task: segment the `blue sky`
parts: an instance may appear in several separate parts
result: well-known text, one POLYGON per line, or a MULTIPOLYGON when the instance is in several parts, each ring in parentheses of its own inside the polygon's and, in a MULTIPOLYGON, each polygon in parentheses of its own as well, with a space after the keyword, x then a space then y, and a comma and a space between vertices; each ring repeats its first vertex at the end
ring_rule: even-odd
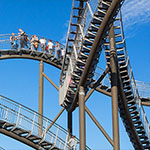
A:
MULTIPOLYGON (((71 9, 72 4, 72 0, 12 0, 14 1, 6 0, 0 0, 0 18, 1 22, 0 27, 0 34, 10 33, 14 32, 17 33, 19 28, 21 28, 28 34, 35 34, 49 38, 53 40, 65 43, 65 41, 71 9)), ((123 16, 127 48, 134 74, 136 80, 147 82, 150 82, 149 76, 150 72, 149 66, 150 54, 150 14, 150 0, 145 0, 141 1, 135 0, 127 0, 123 7, 123 16)), ((13 99, 20 103, 37 111, 38 111, 38 84, 39 66, 39 62, 31 60, 25 60, 13 59, 11 60, 0 60, 0 66, 1 70, 0 77, 1 81, 0 86, 0 94, 13 99)), ((112 138, 111 104, 111 100, 110 98, 99 93, 95 92, 86 104, 91 111, 109 134, 112 138)), ((49 82, 45 78, 44 83, 44 115, 53 120, 61 108, 58 103, 58 93, 55 88, 51 86, 49 82)), ((88 116, 86 114, 87 132, 87 145, 95 150, 108 150, 112 148, 88 116)), ((0 146, 8 150, 32 150, 29 147, 3 135, 0 135, 0 146)), ((130 142, 121 120, 120 121, 120 140, 121 150, 134 150, 130 142)), ((59 70, 49 65, 45 64, 44 67, 44 71, 58 86, 60 72, 59 70)), ((74 111, 73 123, 73 133, 79 137, 78 109, 74 111)), ((67 115, 65 111, 58 121, 63 127, 67 127, 66 117, 67 115)), ((145 108, 147 116, 150 113, 149 109, 145 108)))

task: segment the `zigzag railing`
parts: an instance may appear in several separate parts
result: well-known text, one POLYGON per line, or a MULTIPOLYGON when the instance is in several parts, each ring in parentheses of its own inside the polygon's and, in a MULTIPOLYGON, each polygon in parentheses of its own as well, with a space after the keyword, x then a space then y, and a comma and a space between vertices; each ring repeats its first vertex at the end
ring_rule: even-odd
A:
POLYGON ((63 128, 57 124, 55 123, 47 132, 47 128, 52 122, 52 121, 45 117, 40 115, 36 112, 14 101, 2 96, 0 96, 0 128, 2 128, 15 133, 22 138, 22 137, 26 139, 30 140, 34 143, 38 144, 39 146, 40 147, 46 149, 53 148, 51 147, 58 149, 65 149, 69 148, 68 144, 67 143, 68 132, 63 128), (41 128, 41 126, 38 122, 38 120, 41 116, 43 119, 43 125, 41 128), (42 130, 42 135, 39 136, 38 133, 39 130, 42 130), (18 130, 18 134, 17 132, 18 130))
MULTIPOLYGON (((114 23, 115 39, 116 43, 116 49, 119 66, 119 69, 121 77, 123 89, 125 91, 123 91, 126 97, 126 102, 130 116, 131 119, 133 124, 136 131, 136 133, 139 139, 139 141, 142 145, 143 149, 150 149, 150 126, 143 108, 141 105, 141 102, 139 94, 137 88, 136 83, 134 78, 133 73, 129 59, 128 53, 127 52, 125 40, 123 30, 123 28, 121 14, 120 12, 120 18, 117 18, 115 22, 114 23)), ((132 134, 132 129, 128 125, 128 123, 126 119, 126 115, 124 111, 122 106, 122 102, 120 100, 119 105, 120 109, 120 113, 128 134, 133 145, 135 149, 139 149, 132 134)), ((109 67, 110 61, 110 47, 109 38, 106 38, 106 43, 104 44, 106 57, 107 64, 109 67)))

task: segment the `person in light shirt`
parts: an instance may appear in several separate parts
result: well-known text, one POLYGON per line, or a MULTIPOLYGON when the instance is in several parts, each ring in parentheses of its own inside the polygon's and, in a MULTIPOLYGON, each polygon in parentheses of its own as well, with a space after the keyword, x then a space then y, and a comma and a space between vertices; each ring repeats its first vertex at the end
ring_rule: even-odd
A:
POLYGON ((63 59, 65 55, 65 49, 61 48, 61 52, 62 58, 63 59))
POLYGON ((47 45, 47 49, 51 56, 52 54, 53 56, 53 45, 54 45, 50 39, 47 45))
POLYGON ((35 34, 33 39, 34 45, 34 47, 37 52, 39 45, 39 41, 37 36, 35 34))
POLYGON ((79 143, 76 138, 75 136, 72 136, 68 142, 69 145, 71 149, 69 150, 76 150, 76 144, 79 143))
POLYGON ((40 39, 39 41, 41 45, 41 48, 42 52, 45 52, 46 46, 46 39, 44 38, 40 39))

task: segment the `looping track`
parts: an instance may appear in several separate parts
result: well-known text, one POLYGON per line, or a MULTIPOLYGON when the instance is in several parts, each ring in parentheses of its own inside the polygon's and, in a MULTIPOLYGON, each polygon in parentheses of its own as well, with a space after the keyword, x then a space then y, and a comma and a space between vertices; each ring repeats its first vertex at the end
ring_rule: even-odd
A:
MULTIPOLYGON (((107 66, 110 67, 110 57, 111 49, 110 44, 109 33, 110 27, 112 27, 114 23, 121 20, 116 17, 121 6, 124 1, 118 0, 101 0, 97 5, 95 12, 93 13, 91 21, 89 26, 87 29, 85 34, 83 34, 84 29, 80 27, 84 26, 82 23, 81 18, 84 18, 84 11, 82 12, 80 11, 86 9, 86 4, 89 5, 89 1, 80 1, 78 9, 75 7, 76 1, 74 1, 72 9, 72 16, 70 20, 70 26, 77 26, 76 30, 72 31, 69 27, 68 36, 69 37, 72 33, 76 34, 72 40, 68 38, 68 40, 66 47, 67 53, 71 53, 70 56, 71 57, 69 65, 64 61, 62 68, 62 71, 60 79, 60 104, 64 107, 69 111, 72 111, 76 108, 78 100, 78 92, 80 86, 84 86, 85 92, 87 93, 89 86, 92 82, 93 75, 100 56, 100 54, 104 46, 106 58, 107 66), (73 23, 74 13, 75 8, 79 10, 78 16, 79 18, 76 23, 73 23), (71 83, 67 80, 71 77, 71 83), (82 41, 82 45, 78 42, 79 40, 82 41), (71 41, 73 44, 68 45, 71 41), (79 39, 76 37, 82 37, 79 39)), ((118 72, 118 85, 119 95, 118 93, 120 115, 122 119, 130 139, 135 149, 139 150, 144 149, 150 149, 150 143, 149 124, 142 106, 141 107, 141 102, 136 86, 128 55, 126 49, 125 41, 123 32, 121 24, 118 26, 114 26, 114 38, 116 53, 118 72)))
POLYGON ((0 50, 0 60, 7 59, 19 58, 21 59, 25 58, 23 59, 29 59, 41 61, 42 59, 42 61, 55 67, 60 69, 61 68, 62 60, 59 60, 54 57, 54 55, 51 55, 47 53, 45 53, 38 51, 34 51, 27 49, 21 49, 21 48, 17 50, 14 49, 13 51, 12 49, 8 50, 0 50))

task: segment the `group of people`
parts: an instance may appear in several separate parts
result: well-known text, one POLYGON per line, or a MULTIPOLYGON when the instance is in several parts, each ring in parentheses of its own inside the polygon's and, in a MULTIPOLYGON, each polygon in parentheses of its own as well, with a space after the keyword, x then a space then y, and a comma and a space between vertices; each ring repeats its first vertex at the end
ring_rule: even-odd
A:
POLYGON ((61 47, 58 41, 57 41, 55 45, 53 43, 50 39, 48 42, 48 44, 45 38, 43 38, 39 39, 36 35, 32 35, 30 40, 28 36, 20 27, 19 32, 17 36, 16 37, 14 33, 12 33, 12 35, 10 37, 11 48, 14 49, 18 49, 19 47, 18 41, 20 41, 20 48, 25 48, 38 51, 39 45, 40 45, 42 52, 45 52, 55 56, 55 58, 59 59, 63 58, 65 54, 65 50, 62 48, 61 47), (54 51, 54 47, 55 49, 55 54, 54 51))

